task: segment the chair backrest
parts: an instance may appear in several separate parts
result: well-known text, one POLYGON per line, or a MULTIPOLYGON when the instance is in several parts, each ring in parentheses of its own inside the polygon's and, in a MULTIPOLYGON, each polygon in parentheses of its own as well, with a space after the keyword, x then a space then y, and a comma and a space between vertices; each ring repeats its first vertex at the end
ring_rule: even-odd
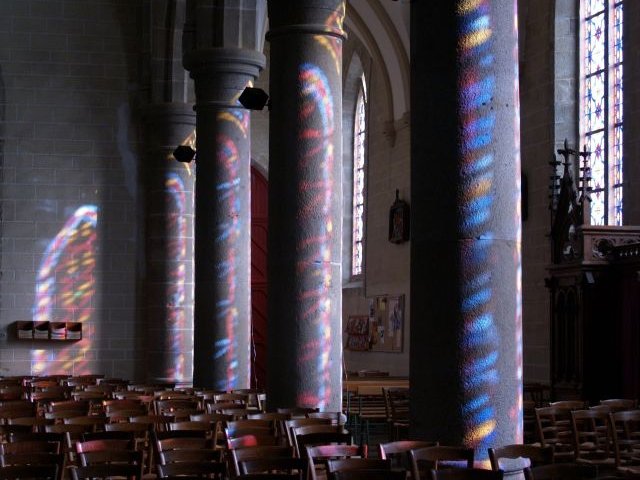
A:
POLYGON ((11 454, 47 453, 52 453, 59 454, 61 451, 61 442, 57 441, 37 440, 26 440, 22 441, 18 441, 9 443, 0 443, 0 454, 4 455, 11 454))
POLYGON ((600 405, 606 405, 610 407, 612 411, 617 411, 632 410, 637 408, 638 404, 637 399, 606 399, 600 401, 600 405))
POLYGON ((295 441, 293 433, 293 429, 303 426, 314 425, 331 425, 331 420, 324 418, 315 418, 299 417, 297 418, 292 418, 284 422, 285 427, 289 444, 295 446, 295 441))
POLYGON ((631 463, 637 458, 637 454, 640 450, 640 410, 631 410, 610 413, 610 418, 614 452, 615 463, 617 467, 621 467, 625 463, 631 463))
POLYGON ((331 420, 331 425, 345 425, 347 421, 347 418, 345 414, 341 412, 335 412, 323 411, 321 412, 311 412, 306 414, 306 418, 326 418, 331 420))
POLYGON ((311 478, 314 480, 317 478, 317 467, 322 466, 326 471, 327 465, 327 461, 333 459, 356 458, 367 458, 367 445, 335 444, 328 445, 315 445, 306 447, 306 456, 309 460, 311 478))
POLYGON ((549 446, 544 447, 536 445, 512 444, 499 447, 489 448, 488 452, 492 470, 502 470, 509 473, 515 470, 523 470, 525 467, 549 464, 553 463, 553 447, 549 446), (523 465, 522 468, 507 468, 514 463, 509 461, 509 466, 503 459, 508 459, 512 460, 521 459, 527 459, 530 465, 523 465))
POLYGON ((576 463, 554 463, 554 464, 532 467, 524 469, 524 474, 525 480, 577 480, 596 479, 598 470, 597 466, 593 465, 576 463))
POLYGON ((252 420, 254 419, 259 420, 266 420, 270 421, 273 425, 277 433, 277 436, 281 438, 288 443, 289 439, 286 428, 285 423, 286 421, 291 419, 291 415, 287 413, 267 412, 262 412, 258 413, 247 414, 247 419, 252 420))
POLYGON ((490 470, 475 468, 469 468, 467 469, 440 469, 431 471, 431 479, 434 480, 503 480, 503 470, 490 470))
POLYGON ((349 470, 391 470, 391 464, 390 460, 366 458, 343 458, 341 459, 329 459, 326 461, 327 469, 327 478, 332 480, 334 472, 349 470))
POLYGON ((474 456, 474 452, 473 448, 453 446, 441 446, 437 446, 414 449, 410 451, 412 475, 414 480, 427 480, 429 475, 428 472, 433 469, 456 467, 465 468, 473 468, 474 456))
MULTIPOLYGON (((295 440, 294 449, 296 447, 297 455, 302 458, 306 458, 307 452, 306 446, 337 444, 352 444, 352 437, 350 433, 341 429, 341 427, 330 427, 334 430, 322 431, 315 431, 308 433, 300 433, 295 435, 295 440)), ((309 427, 300 427, 304 429, 309 427)))
POLYGON ((418 440, 399 440, 380 444, 379 443, 378 449, 380 458, 391 460, 392 468, 402 469, 408 472, 412 472, 410 453, 411 450, 421 448, 437 446, 438 442, 418 440))
POLYGON ((164 415, 137 415, 129 417, 129 422, 134 423, 142 423, 150 427, 153 431, 160 432, 166 431, 168 428, 168 424, 172 421, 172 417, 164 415))
POLYGON ((133 439, 93 439, 95 440, 80 441, 75 443, 76 453, 84 453, 108 450, 133 450, 135 445, 133 439))
POLYGON ((562 461, 573 460, 574 454, 574 445, 571 424, 571 411, 569 408, 556 406, 542 407, 535 409, 536 423, 536 427, 539 443, 543 446, 552 446, 554 449, 554 461, 562 461))
POLYGON ((315 412, 319 411, 319 409, 315 407, 295 406, 297 407, 287 407, 277 408, 277 413, 285 413, 291 415, 291 418, 304 418, 308 413, 315 412))
POLYGON ((167 450, 160 452, 160 464, 165 465, 178 462, 188 462, 192 463, 205 462, 219 462, 221 458, 220 452, 212 449, 178 449, 176 450, 167 450))
POLYGON ((230 452, 231 463, 236 475, 241 475, 239 464, 238 462, 263 458, 284 458, 289 457, 293 458, 295 454, 293 447, 289 446, 274 445, 262 446, 232 449, 230 452))
POLYGON ((239 448, 243 448, 259 446, 278 445, 278 438, 272 435, 260 435, 250 434, 232 438, 227 438, 227 448, 231 450, 239 448))
POLYGON ((572 410, 580 410, 584 409, 588 407, 588 405, 585 401, 581 400, 558 400, 560 401, 549 402, 549 406, 553 407, 566 408, 572 410))
POLYGON ((611 433, 609 412, 601 410, 587 409, 589 410, 577 410, 571 411, 575 459, 594 461, 601 463, 609 461, 609 457, 613 455, 610 447, 613 441, 611 433))

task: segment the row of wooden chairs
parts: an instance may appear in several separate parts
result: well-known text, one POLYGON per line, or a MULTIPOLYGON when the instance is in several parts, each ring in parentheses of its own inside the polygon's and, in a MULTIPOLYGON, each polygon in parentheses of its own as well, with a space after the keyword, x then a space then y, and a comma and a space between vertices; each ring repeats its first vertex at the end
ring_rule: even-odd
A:
POLYGON ((536 410, 537 426, 541 445, 553 446, 556 461, 573 461, 581 463, 590 464, 628 474, 640 474, 640 410, 611 411, 604 409, 570 410, 554 407, 543 407, 536 410))

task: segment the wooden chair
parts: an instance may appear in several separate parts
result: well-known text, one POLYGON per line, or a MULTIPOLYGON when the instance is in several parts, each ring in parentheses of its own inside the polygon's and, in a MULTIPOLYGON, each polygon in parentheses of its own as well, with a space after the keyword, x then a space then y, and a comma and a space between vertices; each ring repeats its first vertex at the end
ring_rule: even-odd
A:
POLYGON ((593 465, 570 463, 555 463, 553 464, 527 468, 524 469, 524 476, 525 480, 584 480, 597 478, 597 467, 593 465))
POLYGON ((118 450, 123 451, 130 450, 134 450, 134 442, 132 438, 130 439, 102 439, 86 440, 75 443, 76 452, 77 454, 108 450, 118 450))
POLYGON ((612 430, 614 456, 616 469, 620 474, 627 475, 640 475, 640 410, 630 410, 610 413, 610 419, 612 430))
POLYGON ((605 405, 610 407, 612 412, 619 411, 632 410, 637 409, 638 405, 637 399, 607 399, 599 401, 600 405, 605 405))
POLYGON ((233 394, 242 394, 247 396, 246 407, 250 410, 254 410, 257 412, 265 412, 265 403, 263 399, 266 398, 264 392, 260 390, 254 389, 236 389, 231 392, 233 394))
POLYGON ((414 449, 410 451, 412 478, 415 480, 424 480, 428 479, 430 470, 442 468, 473 468, 474 463, 474 452, 473 448, 450 446, 441 446, 437 446, 414 449))
POLYGON ((89 415, 90 405, 89 401, 83 400, 65 400, 61 401, 54 401, 50 402, 47 406, 47 412, 59 412, 68 411, 81 412, 79 416, 85 415, 89 415))
POLYGON ((615 466, 615 460, 612 446, 613 442, 610 425, 610 415, 607 411, 588 409, 590 410, 577 410, 571 411, 573 438, 574 443, 575 461, 578 463, 584 463, 596 465, 600 467, 599 471, 606 468, 613 469, 615 466))
POLYGON ((378 445, 379 453, 379 457, 383 459, 390 459, 392 463, 392 468, 399 468, 404 469, 409 472, 411 471, 410 451, 414 449, 437 446, 439 442, 432 442, 416 440, 399 440, 386 443, 382 443, 378 445))
POLYGON ((549 406, 535 409, 537 431, 539 442, 541 446, 552 446, 554 449, 554 462, 573 461, 574 457, 574 444, 571 423, 571 410, 565 407, 549 406))
POLYGON ((52 465, 56 466, 56 480, 61 480, 65 462, 64 454, 60 453, 60 445, 49 442, 27 441, 3 444, 0 444, 0 465, 3 469, 10 466, 15 467, 31 465, 52 465))
POLYGON ((29 426, 33 432, 44 431, 44 426, 54 424, 55 422, 54 420, 41 417, 20 417, 8 419, 8 425, 18 425, 29 426))
POLYGON ((434 480, 503 480, 503 470, 490 470, 475 468, 467 468, 465 469, 440 469, 431 471, 431 479, 434 480))
POLYGON ((299 418, 305 418, 309 412, 310 413, 319 411, 319 409, 315 407, 295 406, 297 407, 287 407, 277 408, 277 413, 282 413, 290 415, 292 419, 299 418))
POLYGON ((387 418, 387 422, 390 440, 399 440, 407 437, 409 426, 409 407, 410 401, 408 388, 400 387, 388 387, 383 389, 383 393, 385 400, 387 418))
POLYGON ((272 423, 277 435, 282 441, 282 443, 289 443, 289 436, 286 429, 285 422, 291 419, 291 415, 287 413, 267 412, 261 412, 259 413, 253 413, 247 415, 247 419, 250 420, 256 419, 257 420, 266 420, 272 423))
POLYGON ((108 423, 108 419, 103 416, 80 416, 78 417, 64 418, 63 421, 65 425, 81 425, 91 427, 91 431, 103 431, 106 423, 108 423))
POLYGON ((323 418, 330 419, 332 425, 336 425, 345 426, 346 424, 347 418, 345 414, 341 412, 332 412, 325 411, 321 412, 311 412, 306 414, 306 418, 323 418))
POLYGON ((230 450, 241 448, 261 446, 270 446, 279 445, 277 437, 270 435, 257 435, 251 434, 249 435, 245 435, 233 438, 227 438, 227 448, 230 450))
POLYGON ((164 415, 137 415, 135 416, 129 417, 129 423, 140 423, 145 425, 153 431, 158 432, 168 431, 168 424, 171 423, 172 419, 171 417, 164 415))
POLYGON ((337 444, 352 444, 352 437, 350 433, 344 430, 339 426, 327 426, 319 425, 317 426, 311 426, 294 428, 294 447, 299 457, 306 458, 307 452, 306 446, 337 444))
POLYGON ((242 461, 244 461, 265 458, 293 458, 295 454, 293 447, 289 446, 275 445, 270 446, 261 446, 233 449, 229 451, 229 455, 231 467, 231 473, 237 476, 241 475, 239 464, 242 461))
POLYGON ((489 448, 488 451, 492 470, 502 470, 505 477, 510 477, 521 476, 525 468, 553 463, 553 447, 550 446, 544 447, 536 445, 512 444, 494 448, 489 448))
POLYGON ((318 476, 317 471, 318 467, 322 467, 326 477, 327 467, 327 461, 333 459, 356 458, 367 458, 367 449, 366 445, 362 446, 357 445, 337 444, 332 444, 328 445, 306 446, 306 456, 309 460, 310 473, 313 480, 317 480, 318 476))
MULTIPOLYGON (((303 426, 316 425, 331 425, 331 420, 324 418, 312 418, 302 417, 300 418, 292 418, 284 422, 285 427, 287 435, 287 440, 289 445, 295 446, 295 440, 293 432, 293 429, 303 426)), ((289 413, 286 414, 290 415, 289 413)))
POLYGON ((357 421, 357 429, 356 434, 360 439, 359 443, 368 443, 369 441, 371 426, 387 426, 387 409, 385 397, 381 386, 366 386, 358 386, 355 398, 357 405, 356 409, 357 421))

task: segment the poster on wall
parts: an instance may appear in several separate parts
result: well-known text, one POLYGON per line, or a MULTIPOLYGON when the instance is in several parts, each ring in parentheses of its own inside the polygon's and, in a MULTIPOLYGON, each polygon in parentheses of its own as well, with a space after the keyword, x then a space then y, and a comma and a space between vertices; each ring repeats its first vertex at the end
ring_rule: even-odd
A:
POLYGON ((404 302, 404 295, 382 295, 368 299, 368 315, 352 315, 348 317, 345 330, 346 336, 345 349, 360 351, 395 352, 403 352, 404 302))
POLYGON ((370 334, 369 333, 369 317, 366 315, 351 315, 348 319, 345 332, 347 337, 346 344, 346 348, 350 350, 365 351, 369 349, 370 334))
POLYGON ((404 305, 404 295, 385 295, 371 298, 369 302, 371 338, 371 351, 390 352, 402 352, 403 347, 404 305))

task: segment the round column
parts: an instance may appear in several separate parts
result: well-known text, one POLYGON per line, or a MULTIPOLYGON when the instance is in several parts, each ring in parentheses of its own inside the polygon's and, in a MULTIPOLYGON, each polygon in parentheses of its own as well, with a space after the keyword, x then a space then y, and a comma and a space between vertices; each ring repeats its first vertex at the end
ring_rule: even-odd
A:
POLYGON ((522 442, 522 389, 519 144, 518 60, 515 0, 453 0, 449 2, 411 2, 412 129, 411 194, 411 332, 410 349, 411 427, 413 437, 437 440, 444 444, 464 444, 475 448, 477 460, 486 460, 488 447, 522 442))
POLYGON ((197 142, 195 213, 195 286, 194 339, 194 386, 226 390, 250 388, 250 323, 251 319, 250 278, 250 114, 239 103, 237 99, 248 84, 254 80, 265 63, 262 53, 236 48, 212 48, 185 53, 184 63, 195 82, 196 96, 197 142))
POLYGON ((293 2, 279 0, 269 2, 270 80, 270 131, 268 273, 269 283, 268 312, 268 343, 267 400, 270 408, 309 405, 335 411, 341 409, 341 238, 342 220, 341 163, 341 76, 343 29, 345 2, 341 0, 305 0, 293 2))
POLYGON ((145 218, 144 229, 145 257, 142 299, 147 357, 147 382, 191 381, 193 364, 193 214, 194 172, 188 164, 177 163, 172 154, 176 146, 193 142, 195 129, 195 116, 192 105, 181 103, 169 103, 147 106, 143 112, 146 128, 146 160, 141 169, 145 187, 145 218))

